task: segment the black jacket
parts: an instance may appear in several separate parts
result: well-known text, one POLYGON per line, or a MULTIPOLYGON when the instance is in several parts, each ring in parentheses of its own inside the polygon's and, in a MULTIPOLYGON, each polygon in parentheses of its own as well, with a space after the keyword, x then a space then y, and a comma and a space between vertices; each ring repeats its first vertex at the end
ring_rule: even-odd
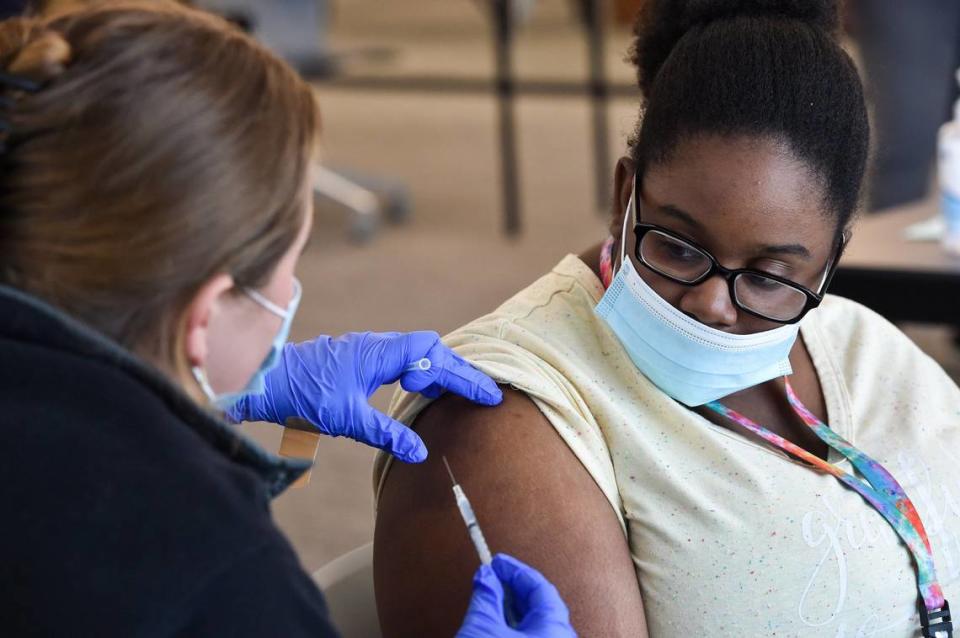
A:
POLYGON ((196 404, 161 375, 106 338, 39 301, 13 289, 0 286, 0 636, 334 636, 323 598, 270 516, 269 501, 304 471, 304 463, 272 457, 196 404))

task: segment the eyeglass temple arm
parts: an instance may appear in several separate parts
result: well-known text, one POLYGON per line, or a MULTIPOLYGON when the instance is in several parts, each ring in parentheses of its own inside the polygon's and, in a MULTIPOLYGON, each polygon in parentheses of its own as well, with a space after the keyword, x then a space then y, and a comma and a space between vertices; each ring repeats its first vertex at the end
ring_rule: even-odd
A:
POLYGON ((839 236, 837 248, 833 257, 825 272, 817 293, 820 297, 824 296, 838 268, 839 263, 848 244, 849 239, 848 232, 844 231, 839 236))

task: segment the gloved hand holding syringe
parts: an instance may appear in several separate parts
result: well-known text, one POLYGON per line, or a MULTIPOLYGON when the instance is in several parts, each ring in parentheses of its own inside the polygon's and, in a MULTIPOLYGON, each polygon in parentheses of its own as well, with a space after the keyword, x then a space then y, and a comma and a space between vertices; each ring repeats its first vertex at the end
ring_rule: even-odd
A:
POLYGON ((471 506, 462 488, 456 481, 447 459, 442 457, 451 481, 456 503, 481 563, 474 580, 474 593, 463 625, 455 638, 576 638, 576 633, 569 622, 569 612, 556 589, 536 570, 513 558, 502 554, 493 557, 471 506))
MULTIPOLYGON (((457 483, 445 455, 442 459, 451 480, 457 506, 467 528, 468 533, 482 565, 492 565, 492 556, 481 529, 477 521, 471 505, 460 485, 457 483)), ((515 615, 512 592, 509 588, 504 588, 504 614, 508 625, 512 628, 516 628, 518 624, 515 615)))

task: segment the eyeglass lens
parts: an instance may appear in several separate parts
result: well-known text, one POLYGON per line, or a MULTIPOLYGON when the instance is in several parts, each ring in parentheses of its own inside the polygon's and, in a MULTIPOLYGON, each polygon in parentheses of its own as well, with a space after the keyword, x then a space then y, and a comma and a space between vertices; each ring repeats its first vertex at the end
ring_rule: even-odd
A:
MULTIPOLYGON (((652 269, 662 275, 681 283, 693 283, 710 271, 712 264, 711 258, 702 251, 689 243, 656 230, 651 230, 644 234, 639 249, 641 259, 652 269)), ((748 310, 777 321, 790 321, 797 317, 806 306, 807 296, 801 290, 779 281, 756 273, 739 273, 734 280, 735 303, 748 310)))

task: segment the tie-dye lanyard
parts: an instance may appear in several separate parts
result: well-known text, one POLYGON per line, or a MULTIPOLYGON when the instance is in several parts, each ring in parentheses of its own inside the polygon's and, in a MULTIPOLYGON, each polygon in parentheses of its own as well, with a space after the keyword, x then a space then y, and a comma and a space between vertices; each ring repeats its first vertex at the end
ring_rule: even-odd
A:
POLYGON ((845 440, 814 415, 800 402, 789 381, 785 379, 787 397, 792 408, 823 442, 844 456, 867 481, 861 480, 767 429, 717 401, 706 404, 709 409, 735 422, 770 443, 815 468, 832 475, 845 485, 858 493, 880 513, 901 537, 912 554, 916 565, 918 588, 922 597, 921 614, 923 636, 936 636, 938 631, 951 637, 952 629, 949 607, 937 579, 930 542, 918 513, 898 481, 880 464, 845 440))
MULTIPOLYGON (((845 440, 809 411, 799 400, 789 381, 785 378, 787 398, 792 408, 823 442, 844 456, 867 481, 863 481, 763 427, 741 414, 716 401, 706 404, 707 408, 737 423, 766 441, 818 469, 832 475, 849 488, 855 490, 883 516, 903 540, 912 554, 916 565, 918 587, 922 600, 920 607, 922 637, 933 638, 941 634, 952 637, 952 625, 949 607, 937 579, 930 542, 918 513, 898 481, 881 465, 845 440)), ((609 287, 612 276, 612 240, 608 240, 601 249, 600 268, 604 286, 609 287)))

